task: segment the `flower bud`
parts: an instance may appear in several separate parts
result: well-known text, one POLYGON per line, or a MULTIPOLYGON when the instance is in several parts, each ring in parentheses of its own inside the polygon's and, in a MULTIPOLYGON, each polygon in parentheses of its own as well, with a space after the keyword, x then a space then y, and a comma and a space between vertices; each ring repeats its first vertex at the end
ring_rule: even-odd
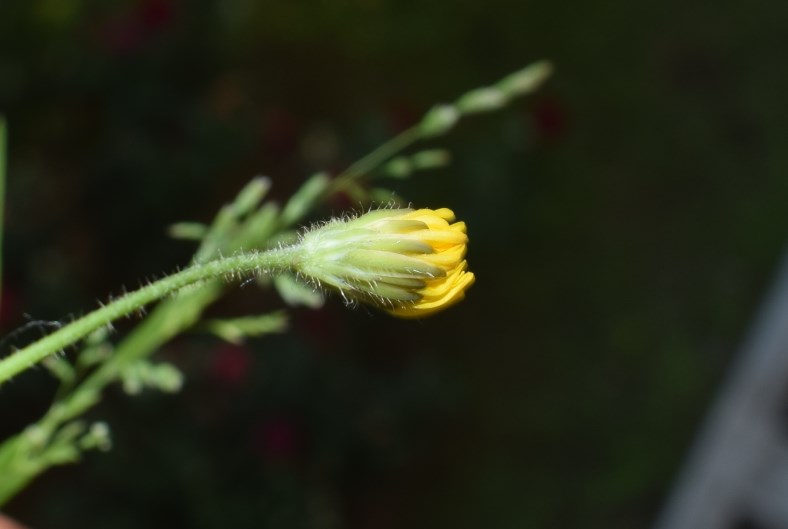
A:
POLYGON ((465 94, 457 101, 456 106, 463 114, 467 114, 491 111, 498 109, 506 105, 507 101, 507 95, 502 91, 493 87, 488 87, 474 90, 465 94))
POLYGON ((456 124, 460 117, 460 114, 455 106, 443 104, 434 107, 426 113, 419 126, 421 130, 422 137, 426 138, 430 138, 442 135, 449 131, 456 124))
POLYGON ((540 61, 530 65, 523 69, 508 75, 495 86, 510 97, 519 96, 533 92, 538 89, 545 80, 552 75, 553 67, 551 63, 547 61, 540 61))
POLYGON ((299 273, 318 285, 329 286, 339 291, 346 300, 366 302, 377 306, 396 316, 407 318, 422 317, 441 310, 463 299, 465 292, 475 280, 473 273, 466 271, 465 255, 468 241, 465 224, 455 221, 454 213, 448 209, 431 210, 427 209, 383 209, 369 212, 354 219, 335 219, 320 227, 310 230, 302 236, 296 266, 299 273))

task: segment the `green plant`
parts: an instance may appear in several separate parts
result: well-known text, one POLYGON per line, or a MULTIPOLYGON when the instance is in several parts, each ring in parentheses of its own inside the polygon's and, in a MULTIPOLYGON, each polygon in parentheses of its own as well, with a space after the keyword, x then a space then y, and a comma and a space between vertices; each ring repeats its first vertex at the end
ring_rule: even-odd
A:
MULTIPOLYGON (((323 285, 338 290, 346 300, 372 303, 396 315, 410 317, 433 312, 459 300, 474 278, 465 271, 465 244, 464 223, 453 223, 451 210, 406 210, 386 209, 353 219, 334 219, 299 236, 294 230, 324 199, 342 191, 364 205, 374 201, 374 191, 365 186, 366 180, 385 176, 399 178, 448 163, 448 154, 439 150, 424 150, 411 154, 399 154, 417 142, 444 135, 465 115, 499 109, 516 97, 534 91, 552 71, 549 64, 541 61, 513 74, 493 86, 468 92, 452 104, 434 106, 417 125, 401 133, 333 178, 321 173, 311 177, 282 207, 265 199, 271 183, 267 178, 254 179, 217 214, 212 224, 182 223, 172 227, 171 235, 200 242, 190 266, 119 298, 0 360, 0 384, 41 362, 61 382, 55 400, 42 418, 0 445, 0 506, 24 488, 31 480, 52 466, 75 462, 85 450, 109 448, 109 432, 104 422, 89 424, 80 418, 100 401, 103 389, 118 380, 130 394, 147 387, 176 392, 183 375, 171 364, 151 362, 150 357, 162 344, 199 322, 204 329, 230 341, 286 330, 287 320, 284 311, 235 319, 201 321, 203 310, 219 298, 233 281, 255 278, 262 287, 273 285, 289 304, 321 305, 323 285), (110 342, 108 328, 115 319, 138 313, 154 301, 159 304, 118 344, 110 342), (82 343, 72 363, 59 352, 82 343)), ((5 127, 0 120, 0 187, 3 180, 5 127)))

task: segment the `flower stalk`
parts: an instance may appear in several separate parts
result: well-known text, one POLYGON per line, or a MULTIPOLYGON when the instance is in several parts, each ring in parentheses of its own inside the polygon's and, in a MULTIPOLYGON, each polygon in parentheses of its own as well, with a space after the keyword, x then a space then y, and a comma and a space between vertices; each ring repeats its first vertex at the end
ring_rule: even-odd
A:
POLYGON ((190 286, 216 278, 296 272, 318 287, 324 285, 335 288, 349 301, 360 301, 374 305, 397 317, 418 318, 442 310, 463 299, 464 293, 474 281, 474 275, 466 270, 467 235, 464 222, 454 222, 454 213, 446 208, 437 210, 385 209, 370 212, 354 219, 334 219, 320 227, 307 231, 296 244, 261 252, 251 252, 198 264, 127 294, 0 360, 0 383, 7 380, 120 318, 131 314, 149 304, 190 286))
POLYGON ((293 262, 295 247, 285 247, 262 252, 247 253, 199 264, 164 278, 123 296, 76 320, 28 346, 13 353, 0 361, 0 384, 53 354, 63 350, 95 331, 122 317, 132 314, 147 305, 190 286, 215 278, 247 276, 251 274, 275 273, 287 270, 293 262))

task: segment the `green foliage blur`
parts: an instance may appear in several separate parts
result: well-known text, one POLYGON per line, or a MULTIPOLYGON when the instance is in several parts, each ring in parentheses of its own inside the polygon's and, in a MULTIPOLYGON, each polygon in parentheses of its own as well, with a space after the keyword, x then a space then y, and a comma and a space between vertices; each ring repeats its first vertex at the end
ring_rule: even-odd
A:
MULTIPOLYGON (((556 64, 557 74, 535 95, 507 110, 469 120, 435 146, 452 149, 452 167, 391 184, 395 192, 422 207, 451 207, 470 227, 469 263, 479 279, 462 305, 424 322, 399 321, 363 308, 350 311, 334 298, 321 310, 295 310, 291 333, 232 346, 198 334, 181 337, 160 353, 187 373, 180 395, 110 393, 92 418, 109 422, 113 451, 49 473, 8 506, 8 512, 32 527, 271 528, 626 528, 647 526, 657 512, 700 420, 765 291, 788 235, 787 76, 781 50, 788 8, 779 2, 504 2, 356 0, 290 1, 208 0, 1 0, 0 5, 0 111, 8 118, 10 154, 0 327, 4 334, 32 319, 63 321, 94 308, 96 301, 187 263, 193 247, 167 238, 165 227, 180 220, 206 221, 257 173, 273 177, 275 197, 283 200, 314 171, 341 169, 418 119, 430 107, 544 57, 556 64)), ((41 416, 55 387, 43 369, 1 388, 0 438, 41 416)), ((282 306, 251 287, 240 287, 211 314, 239 316, 282 306)), ((328 206, 326 214, 358 206, 349 200, 328 206)), ((19 346, 46 331, 35 328, 15 340, 19 346)))

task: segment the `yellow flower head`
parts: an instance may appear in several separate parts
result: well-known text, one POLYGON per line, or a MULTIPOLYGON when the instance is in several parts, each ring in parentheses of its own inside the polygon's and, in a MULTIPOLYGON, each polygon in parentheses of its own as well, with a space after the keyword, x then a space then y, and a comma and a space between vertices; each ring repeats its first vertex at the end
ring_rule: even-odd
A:
POLYGON ((296 266, 299 272, 319 285, 328 285, 336 289, 349 301, 357 300, 373 304, 396 316, 407 318, 417 318, 435 313, 463 299, 465 292, 475 280, 473 273, 466 271, 467 265, 465 258, 468 241, 465 222, 454 222, 455 217, 450 209, 385 209, 373 211, 351 220, 333 220, 321 227, 309 231, 302 236, 300 257, 296 266))

